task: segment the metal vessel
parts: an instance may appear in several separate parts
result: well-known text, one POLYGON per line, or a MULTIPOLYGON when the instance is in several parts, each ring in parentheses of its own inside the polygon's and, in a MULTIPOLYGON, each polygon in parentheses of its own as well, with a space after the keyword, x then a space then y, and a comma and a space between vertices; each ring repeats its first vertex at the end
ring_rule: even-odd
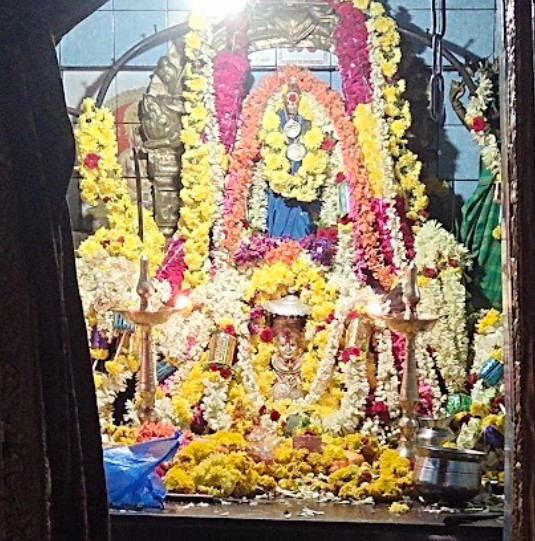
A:
POLYGON ((436 446, 422 446, 417 448, 415 466, 413 477, 415 489, 424 499, 430 502, 443 502, 458 505, 467 502, 478 494, 482 488, 481 480, 482 476, 481 467, 481 460, 485 453, 472 450, 461 450, 436 446))

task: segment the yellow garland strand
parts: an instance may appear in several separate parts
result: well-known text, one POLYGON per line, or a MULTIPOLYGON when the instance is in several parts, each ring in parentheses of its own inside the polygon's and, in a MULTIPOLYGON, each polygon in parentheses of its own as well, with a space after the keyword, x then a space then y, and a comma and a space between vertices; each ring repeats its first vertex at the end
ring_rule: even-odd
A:
POLYGON ((139 239, 137 229, 137 209, 129 195, 126 181, 122 175, 122 169, 117 159, 118 150, 113 115, 107 108, 97 108, 92 99, 88 98, 83 101, 78 126, 75 133, 80 176, 81 200, 91 206, 100 205, 104 207, 108 226, 100 228, 80 245, 78 252, 81 257, 89 259, 104 248, 110 256, 122 256, 137 262, 142 252, 147 255, 153 272, 163 260, 165 239, 148 211, 144 210, 145 235, 143 246, 139 239))
MULTIPOLYGON (((283 106, 279 101, 265 110, 262 120, 262 129, 258 138, 264 143, 261 152, 265 164, 264 173, 273 191, 287 198, 294 198, 300 201, 311 202, 317 199, 319 190, 326 179, 326 171, 328 164, 328 154, 320 148, 325 135, 319 126, 313 126, 304 133, 301 140, 307 152, 303 159, 299 170, 295 173, 290 173, 290 160, 286 157, 287 140, 282 130, 280 118, 277 112, 283 106)), ((313 120, 312 110, 305 93, 300 99, 299 114, 310 124, 313 120)))
POLYGON ((199 285, 208 278, 203 267, 209 256, 210 240, 210 231, 214 209, 214 203, 211 182, 212 177, 209 146, 202 142, 201 137, 210 119, 210 114, 205 105, 206 97, 209 90, 208 79, 194 67, 196 63, 207 64, 206 37, 210 30, 208 23, 199 15, 193 13, 189 20, 191 30, 185 37, 187 63, 184 69, 184 91, 183 95, 186 114, 182 116, 181 140, 184 146, 182 157, 181 179, 183 185, 180 195, 183 204, 178 225, 178 233, 184 240, 184 251, 187 268, 184 278, 184 288, 191 288, 199 285))

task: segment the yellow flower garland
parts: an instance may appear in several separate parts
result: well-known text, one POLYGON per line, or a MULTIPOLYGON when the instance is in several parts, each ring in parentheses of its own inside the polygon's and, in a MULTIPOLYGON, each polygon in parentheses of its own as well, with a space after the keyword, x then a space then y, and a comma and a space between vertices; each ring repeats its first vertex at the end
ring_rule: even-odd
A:
POLYGON ((202 142, 201 137, 211 119, 211 114, 206 105, 207 92, 209 92, 209 86, 206 76, 197 71, 196 62, 205 65, 211 61, 211 51, 208 44, 209 25, 200 15, 194 14, 190 17, 189 23, 191 30, 185 37, 187 62, 184 69, 184 87, 185 113, 182 117, 181 139, 183 146, 181 178, 183 186, 180 195, 183 204, 178 225, 178 233, 184 240, 184 257, 187 268, 184 278, 184 288, 190 288, 200 285, 207 277, 204 266, 209 256, 210 240, 210 232, 214 211, 214 201, 211 183, 212 175, 212 165, 209 145, 202 142))
MULTIPOLYGON (((405 81, 384 83, 382 90, 384 106, 383 117, 377 117, 375 104, 360 104, 356 109, 354 115, 354 123, 359 135, 359 139, 374 194, 378 197, 394 194, 384 194, 383 178, 384 174, 377 159, 381 143, 389 146, 387 150, 394 160, 394 176, 399 184, 399 193, 403 195, 407 204, 407 217, 415 221, 422 218, 421 214, 428 206, 428 198, 425 192, 425 186, 419 179, 422 166, 416 155, 406 148, 407 141, 404 135, 411 124, 411 116, 408 102, 401 97, 405 89, 405 81), (382 141, 379 122, 386 122, 389 141, 382 141)), ((382 3, 368 0, 352 0, 355 7, 363 11, 369 17, 368 30, 374 32, 377 47, 371 54, 371 60, 379 65, 382 75, 390 81, 396 73, 401 56, 399 45, 400 37, 395 21, 386 15, 382 3)))
POLYGON ((147 255, 153 272, 163 260, 165 239, 148 211, 144 210, 145 235, 143 246, 139 239, 137 229, 137 209, 129 195, 126 181, 122 176, 122 169, 117 160, 117 145, 113 115, 108 109, 96 107, 94 101, 88 98, 83 101, 79 123, 75 133, 79 166, 81 195, 82 201, 90 205, 103 205, 105 209, 108 225, 100 228, 80 245, 77 253, 84 258, 90 258, 103 249, 111 256, 122 256, 137 262, 142 252, 147 255))
MULTIPOLYGON (((300 201, 311 202, 317 199, 319 189, 326 180, 326 172, 328 164, 328 154, 320 148, 324 138, 324 134, 320 127, 313 126, 302 135, 301 141, 307 151, 299 169, 296 173, 290 173, 290 160, 286 157, 287 140, 282 130, 280 119, 277 111, 283 107, 279 99, 273 106, 266 108, 262 120, 262 129, 259 138, 263 145, 261 152, 265 164, 264 172, 269 184, 273 191, 287 198, 294 198, 300 201)), ((299 114, 307 121, 311 123, 313 119, 311 107, 305 94, 300 97, 299 114)))
MULTIPOLYGON (((333 312, 337 293, 336 288, 327 283, 320 271, 303 258, 298 258, 289 266, 280 261, 262 266, 253 273, 245 295, 246 300, 254 300, 255 304, 259 306, 272 299, 279 298, 289 294, 298 294, 302 302, 311 307, 311 315, 308 322, 309 329, 315 329, 324 324, 329 315, 333 312)), ((303 391, 308 391, 314 378, 327 341, 328 331, 324 329, 315 331, 304 355, 302 368, 303 384, 303 391)), ((253 343, 252 362, 259 387, 265 399, 269 397, 272 384, 272 374, 266 369, 269 365, 273 351, 272 344, 253 343)), ((335 400, 326 398, 321 399, 320 404, 308 407, 311 412, 319 408, 327 406, 330 412, 332 407, 337 407, 339 394, 335 392, 335 400)), ((273 405, 268 399, 268 404, 282 413, 289 413, 299 407, 294 404, 281 401, 273 405)))

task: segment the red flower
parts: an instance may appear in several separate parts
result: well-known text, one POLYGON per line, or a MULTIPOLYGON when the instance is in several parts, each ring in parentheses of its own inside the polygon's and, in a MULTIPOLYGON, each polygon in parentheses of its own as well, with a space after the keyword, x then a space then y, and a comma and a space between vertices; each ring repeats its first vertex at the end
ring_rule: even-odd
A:
POLYGON ((338 172, 335 178, 336 183, 341 183, 345 181, 346 179, 346 175, 342 172, 338 172))
POLYGON ((360 349, 356 347, 350 347, 352 348, 347 348, 342 351, 341 358, 342 362, 346 363, 350 361, 352 356, 353 357, 358 357, 361 353, 360 349))
POLYGON ((270 419, 275 422, 277 422, 280 418, 280 414, 279 412, 275 410, 271 410, 270 415, 270 419))
POLYGON ((225 326, 223 330, 226 334, 228 334, 232 336, 236 336, 236 332, 234 327, 231 323, 230 325, 225 326))
POLYGON ((329 324, 334 321, 335 315, 334 311, 328 315, 328 316, 326 320, 327 323, 329 324))
POLYGON ((99 154, 91 152, 86 155, 84 159, 84 165, 89 169, 95 169, 99 166, 98 165, 101 158, 99 154))
POLYGON ((221 368, 219 371, 222 378, 224 379, 228 379, 231 377, 232 373, 231 369, 226 367, 225 368, 221 368))
POLYGON ((336 243, 338 239, 338 229, 333 226, 332 227, 322 228, 318 229, 316 235, 318 239, 325 239, 332 243, 336 243))
POLYGON ((209 366, 209 370, 213 372, 218 371, 219 369, 218 365, 215 363, 211 363, 209 366))
POLYGON ((352 321, 358 318, 358 312, 354 310, 348 313, 347 319, 350 321, 352 321))
POLYGON ((387 405, 383 402, 379 401, 381 402, 376 402, 372 407, 371 409, 373 414, 376 415, 380 417, 381 421, 385 423, 389 421, 389 416, 388 409, 387 405))
POLYGON ((352 220, 348 215, 346 215, 338 219, 338 223, 345 225, 349 224, 352 220))
POLYGON ((487 125, 486 121, 483 116, 478 116, 473 119, 472 124, 472 130, 476 132, 477 133, 484 131, 487 125))
POLYGON ((323 150, 328 151, 332 150, 336 144, 336 140, 330 137, 326 137, 323 141, 320 148, 323 150))
POLYGON ((490 412, 495 414, 500 412, 501 411, 501 407, 499 406, 503 406, 505 404, 505 400, 503 395, 500 395, 495 398, 492 403, 491 407, 490 412))
POLYGON ((271 342, 273 338, 273 332, 271 328, 270 327, 266 327, 260 332, 259 336, 261 341, 267 343, 271 342))
POLYGON ((297 93, 293 92, 289 92, 291 93, 288 93, 287 98, 289 102, 293 103, 297 102, 298 98, 298 97, 297 93))
POLYGON ((460 265, 459 264, 458 260, 451 258, 449 260, 448 258, 448 263, 451 267, 456 268, 460 265))
POLYGON ((425 267, 422 269, 422 273, 425 277, 432 278, 436 278, 438 274, 437 270, 435 268, 425 267))
POLYGON ((259 415, 263 415, 265 414, 267 409, 265 405, 262 405, 259 409, 259 415))
POLYGON ((466 381, 466 388, 469 392, 473 387, 478 380, 478 376, 477 373, 472 373, 467 376, 466 381))

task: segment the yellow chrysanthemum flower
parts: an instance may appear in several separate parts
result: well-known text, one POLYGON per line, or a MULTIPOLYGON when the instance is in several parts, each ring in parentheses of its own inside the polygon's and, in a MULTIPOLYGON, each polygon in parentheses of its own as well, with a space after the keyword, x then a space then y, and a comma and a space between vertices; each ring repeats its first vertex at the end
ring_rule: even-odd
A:
POLYGON ((303 138, 303 142, 309 150, 315 150, 319 149, 322 143, 324 138, 323 133, 321 129, 317 127, 313 127, 304 134, 303 138))
POLYGON ((278 130, 280 126, 280 117, 275 111, 271 110, 267 110, 264 115, 262 119, 262 129, 266 131, 271 131, 278 130))

